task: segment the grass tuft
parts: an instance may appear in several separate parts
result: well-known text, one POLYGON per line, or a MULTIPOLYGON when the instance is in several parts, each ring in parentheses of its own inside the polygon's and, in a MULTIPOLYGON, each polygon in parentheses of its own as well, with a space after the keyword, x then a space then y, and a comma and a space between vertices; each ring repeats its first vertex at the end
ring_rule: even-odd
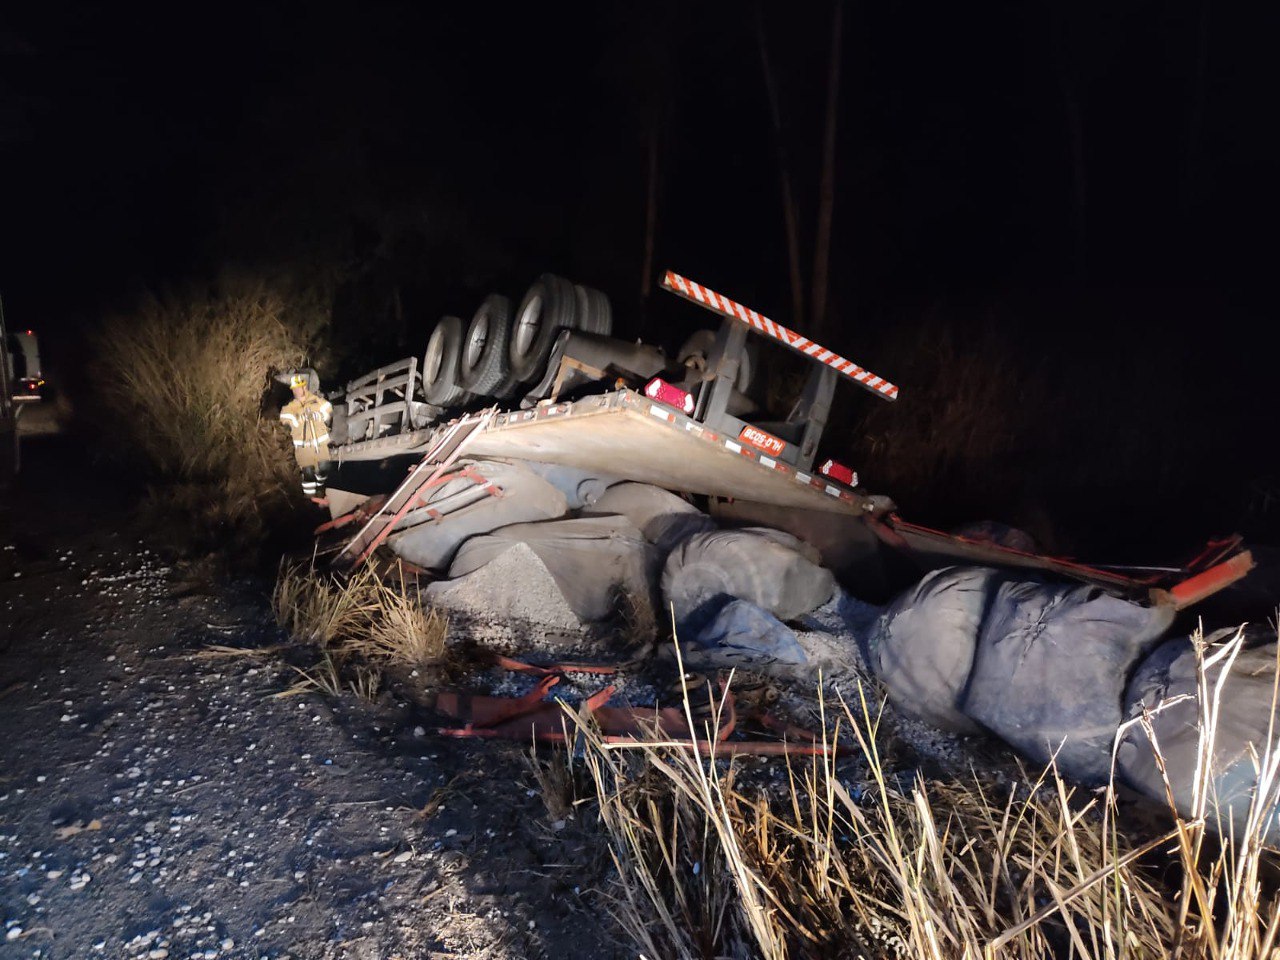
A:
POLYGON ((277 622, 295 642, 315 645, 325 650, 331 650, 360 642, 368 633, 380 610, 378 599, 379 583, 366 567, 345 580, 315 569, 311 564, 282 564, 272 596, 272 606, 277 622))
POLYGON ((418 667, 440 661, 444 657, 448 625, 448 619, 435 608, 423 607, 401 577, 399 590, 390 583, 374 580, 373 596, 377 609, 367 632, 350 641, 366 656, 410 667, 418 667))
POLYGON ((341 695, 343 688, 338 664, 331 651, 325 650, 319 664, 308 671, 295 666, 293 669, 299 678, 294 684, 282 691, 273 695, 277 699, 317 691, 335 698, 341 695))
MULTIPOLYGON (((300 678, 279 696, 318 691, 337 698, 347 688, 366 701, 376 700, 383 683, 383 668, 393 665, 412 668, 430 666, 444 659, 448 620, 433 608, 422 608, 403 582, 399 589, 383 582, 371 568, 362 568, 348 578, 317 570, 311 563, 286 563, 282 562, 272 596, 272 607, 278 625, 288 633, 293 643, 317 647, 323 659, 309 671, 294 667, 300 678)), ((230 656, 229 647, 210 652, 206 656, 230 656)))
POLYGON ((573 811, 577 797, 577 786, 572 758, 568 753, 553 751, 550 758, 539 757, 536 742, 524 757, 527 767, 545 807, 549 819, 552 823, 567 819, 573 811))

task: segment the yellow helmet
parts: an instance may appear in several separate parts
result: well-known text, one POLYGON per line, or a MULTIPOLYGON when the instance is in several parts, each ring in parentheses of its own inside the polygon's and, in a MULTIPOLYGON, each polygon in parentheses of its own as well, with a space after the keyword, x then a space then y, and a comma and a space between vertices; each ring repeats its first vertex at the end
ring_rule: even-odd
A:
POLYGON ((306 388, 309 380, 305 374, 295 374, 290 377, 289 385, 291 389, 299 387, 306 388))

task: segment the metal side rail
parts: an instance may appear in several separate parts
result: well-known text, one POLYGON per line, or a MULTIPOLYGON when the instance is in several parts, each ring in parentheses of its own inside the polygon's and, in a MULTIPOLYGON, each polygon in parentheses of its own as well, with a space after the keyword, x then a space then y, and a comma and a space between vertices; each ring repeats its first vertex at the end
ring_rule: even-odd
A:
POLYGON ((364 562, 409 512, 422 505, 421 492, 434 486, 458 458, 473 436, 485 429, 494 416, 494 410, 488 410, 479 415, 454 421, 438 437, 425 455, 400 485, 334 558, 332 565, 335 569, 350 570, 364 562))
POLYGON ((867 524, 883 542, 900 550, 939 558, 932 566, 946 565, 943 559, 958 563, 1029 569, 1093 584, 1122 595, 1184 610, 1243 578, 1255 566, 1252 554, 1243 548, 1239 536, 1211 542, 1202 552, 1182 567, 1124 567, 1088 564, 1069 559, 1026 552, 988 541, 940 531, 906 521, 894 513, 882 518, 863 518, 867 524))

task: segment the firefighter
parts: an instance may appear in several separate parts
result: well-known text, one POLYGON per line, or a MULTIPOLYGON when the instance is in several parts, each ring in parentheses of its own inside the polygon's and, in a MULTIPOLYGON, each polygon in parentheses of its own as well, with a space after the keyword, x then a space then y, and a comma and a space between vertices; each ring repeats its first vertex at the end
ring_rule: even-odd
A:
POLYGON ((280 413, 280 421, 290 428, 296 459, 302 475, 302 491, 310 498, 322 498, 324 494, 324 483, 330 469, 328 425, 332 418, 332 405, 328 400, 309 391, 307 375, 297 374, 290 377, 290 386, 294 399, 284 406, 280 413))

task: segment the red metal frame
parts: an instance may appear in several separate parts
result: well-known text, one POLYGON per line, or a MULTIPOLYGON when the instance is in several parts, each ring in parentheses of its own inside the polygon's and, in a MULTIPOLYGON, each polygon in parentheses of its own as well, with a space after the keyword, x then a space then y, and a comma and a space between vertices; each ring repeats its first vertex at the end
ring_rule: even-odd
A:
POLYGON ((1244 551, 1229 559, 1182 581, 1165 591, 1153 591, 1153 599, 1157 602, 1172 602, 1175 609, 1182 610, 1216 593, 1227 586, 1240 580, 1255 566, 1250 552, 1244 551))
POLYGON ((1237 535, 1209 542, 1203 550, 1176 573, 1160 572, 1142 576, 1131 576, 1068 559, 1026 552, 984 540, 947 533, 906 521, 893 513, 883 522, 867 517, 868 526, 888 545, 910 552, 915 549, 903 535, 911 535, 936 543, 941 548, 950 543, 974 548, 985 554, 988 562, 999 564, 1003 559, 1012 566, 1041 570, 1135 594, 1146 594, 1156 603, 1171 603, 1180 610, 1199 602, 1244 577, 1254 566, 1252 555, 1246 550, 1222 560, 1242 545, 1242 538, 1237 535))

